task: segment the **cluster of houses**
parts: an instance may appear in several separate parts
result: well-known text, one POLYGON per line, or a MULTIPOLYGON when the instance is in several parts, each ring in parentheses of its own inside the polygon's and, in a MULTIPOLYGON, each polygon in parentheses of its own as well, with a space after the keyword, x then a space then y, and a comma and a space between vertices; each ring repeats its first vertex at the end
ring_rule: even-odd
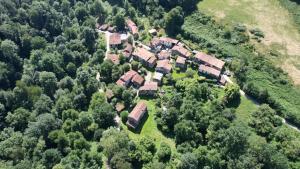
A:
MULTIPOLYGON (((117 85, 125 87, 133 86, 134 88, 138 89, 138 96, 152 96, 156 94, 158 90, 158 86, 162 84, 162 80, 165 75, 171 73, 174 66, 182 70, 186 70, 188 62, 193 62, 199 65, 198 69, 199 73, 218 80, 223 86, 226 82, 221 76, 225 63, 225 62, 215 57, 199 51, 191 52, 186 45, 179 41, 168 37, 154 37, 151 41, 148 48, 143 45, 130 44, 127 39, 120 34, 115 32, 110 34, 109 41, 110 48, 119 48, 123 47, 122 54, 129 62, 132 59, 138 61, 144 66, 155 70, 151 81, 144 82, 145 80, 137 71, 131 70, 122 75, 116 83, 117 85)), ((128 116, 127 126, 131 128, 136 129, 144 115, 147 113, 147 105, 143 102, 139 102, 128 116)), ((138 36, 138 27, 131 19, 126 20, 127 29, 136 39, 138 36)), ((119 56, 115 54, 108 54, 107 59, 109 59, 115 64, 120 64, 119 56)), ((98 26, 98 29, 109 31, 114 29, 106 25, 98 26)), ((156 35, 156 31, 152 29, 151 34, 156 35)))

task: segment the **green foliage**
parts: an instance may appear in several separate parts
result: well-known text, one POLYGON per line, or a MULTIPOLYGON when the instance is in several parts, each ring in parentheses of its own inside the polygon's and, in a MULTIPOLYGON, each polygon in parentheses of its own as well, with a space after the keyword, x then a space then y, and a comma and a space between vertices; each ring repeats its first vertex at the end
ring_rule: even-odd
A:
POLYGON ((182 25, 184 20, 183 15, 182 9, 181 7, 177 7, 173 9, 170 12, 165 15, 165 20, 166 24, 165 28, 167 33, 172 36, 178 34, 181 29, 181 25, 182 25))
POLYGON ((269 137, 270 135, 271 134, 275 132, 276 127, 280 126, 281 124, 282 123, 280 118, 278 117, 276 117, 275 111, 265 104, 264 104, 260 106, 258 110, 252 113, 252 119, 250 122, 250 126, 252 126, 258 134, 263 136, 265 137, 269 137))

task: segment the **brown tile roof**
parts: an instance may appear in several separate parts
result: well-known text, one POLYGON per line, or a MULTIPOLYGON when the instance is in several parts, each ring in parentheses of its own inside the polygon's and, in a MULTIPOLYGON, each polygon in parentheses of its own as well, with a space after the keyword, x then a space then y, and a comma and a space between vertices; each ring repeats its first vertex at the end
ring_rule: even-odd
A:
POLYGON ((128 19, 127 18, 126 23, 128 27, 132 33, 133 34, 138 34, 138 28, 134 22, 130 19, 128 19))
POLYGON ((177 44, 179 41, 175 39, 167 37, 161 37, 160 40, 161 43, 166 43, 177 44))
POLYGON ((140 89, 138 90, 143 91, 157 91, 158 89, 158 83, 156 82, 147 82, 143 85, 145 86, 140 87, 140 89))
POLYGON ((117 33, 114 33, 110 35, 109 42, 110 45, 120 45, 121 43, 121 35, 117 33))
POLYGON ((197 52, 196 56, 195 54, 195 58, 197 61, 204 62, 206 64, 212 65, 213 66, 221 70, 224 66, 225 62, 221 60, 209 55, 202 52, 197 52))
POLYGON ((191 53, 185 48, 181 46, 175 45, 172 49, 172 50, 177 52, 183 56, 188 57, 192 56, 191 55, 191 53))
POLYGON ((128 117, 129 118, 131 118, 138 122, 140 121, 145 111, 147 111, 147 106, 145 102, 141 101, 140 101, 131 112, 128 117))
POLYGON ((160 40, 159 39, 155 37, 155 38, 152 39, 150 43, 150 46, 156 46, 160 45, 160 40))
POLYGON ((172 66, 169 62, 169 60, 165 59, 166 60, 161 60, 157 61, 157 65, 156 68, 159 69, 163 69, 168 72, 170 72, 172 70, 172 66))
POLYGON ((152 65, 154 65, 155 64, 157 60, 156 57, 151 57, 147 62, 152 65))
POLYGON ((132 82, 139 85, 142 85, 144 81, 144 78, 138 74, 134 75, 134 77, 132 78, 132 82))
POLYGON ((178 56, 176 60, 176 63, 179 64, 185 64, 186 62, 186 58, 179 56, 178 56))
POLYGON ((107 57, 107 59, 111 60, 114 64, 119 64, 120 63, 119 56, 115 54, 108 54, 107 57))
POLYGON ((169 59, 171 54, 170 53, 170 52, 166 50, 163 50, 157 55, 159 60, 168 59, 169 59))
POLYGON ((136 48, 134 52, 133 51, 133 55, 134 55, 145 61, 149 60, 151 57, 154 57, 154 54, 147 50, 143 48, 136 48))
POLYGON ((133 46, 129 43, 126 43, 126 48, 123 50, 131 54, 133 50, 133 46))
POLYGON ((203 73, 205 73, 209 75, 213 76, 217 78, 220 76, 221 72, 218 70, 214 68, 201 64, 199 67, 199 71, 203 73))
POLYGON ((119 86, 124 86, 125 88, 126 84, 125 81, 124 81, 120 79, 115 83, 119 86))
POLYGON ((138 74, 136 71, 132 70, 131 70, 127 72, 122 76, 121 77, 120 79, 126 82, 132 81, 131 80, 134 76, 138 74))

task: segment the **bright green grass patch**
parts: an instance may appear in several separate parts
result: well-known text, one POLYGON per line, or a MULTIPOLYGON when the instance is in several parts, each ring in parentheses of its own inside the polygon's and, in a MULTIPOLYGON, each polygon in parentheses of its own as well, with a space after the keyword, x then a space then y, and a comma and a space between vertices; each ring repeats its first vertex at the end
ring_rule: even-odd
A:
POLYGON ((245 122, 248 123, 251 117, 251 113, 255 111, 258 107, 258 106, 254 104, 251 100, 247 99, 245 96, 241 96, 241 100, 240 104, 236 110, 236 118, 237 116, 236 120, 239 121, 245 122))
POLYGON ((149 115, 141 129, 140 133, 133 133, 132 131, 128 130, 126 126, 124 124, 123 127, 128 134, 130 138, 134 140, 134 141, 138 141, 142 138, 145 137, 149 138, 154 141, 155 144, 157 148, 159 147, 162 142, 164 142, 168 144, 171 148, 173 153, 176 152, 176 148, 174 140, 173 140, 170 138, 165 137, 159 130, 157 127, 157 124, 155 120, 156 107, 154 101, 152 100, 145 100, 147 104, 148 111, 148 115, 149 115))

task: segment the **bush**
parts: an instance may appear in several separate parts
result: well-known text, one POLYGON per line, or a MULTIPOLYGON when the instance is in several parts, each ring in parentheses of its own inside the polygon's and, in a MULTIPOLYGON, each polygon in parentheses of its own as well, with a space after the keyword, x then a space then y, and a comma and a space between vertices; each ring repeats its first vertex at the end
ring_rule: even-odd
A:
POLYGON ((122 122, 125 123, 126 123, 126 122, 128 119, 128 115, 129 115, 128 111, 122 111, 120 115, 121 117, 122 122))

